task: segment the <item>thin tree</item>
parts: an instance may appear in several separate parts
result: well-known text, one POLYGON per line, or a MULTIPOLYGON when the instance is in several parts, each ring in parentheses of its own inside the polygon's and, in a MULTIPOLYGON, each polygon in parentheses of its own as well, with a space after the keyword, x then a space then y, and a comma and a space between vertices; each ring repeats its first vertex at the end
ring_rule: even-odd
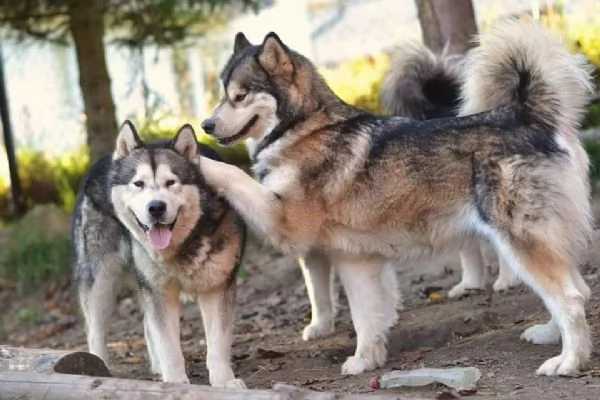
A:
POLYGON ((447 45, 449 53, 458 54, 466 52, 471 46, 471 39, 473 35, 477 34, 477 28, 472 0, 416 0, 416 3, 424 44, 435 52, 441 52, 447 45))

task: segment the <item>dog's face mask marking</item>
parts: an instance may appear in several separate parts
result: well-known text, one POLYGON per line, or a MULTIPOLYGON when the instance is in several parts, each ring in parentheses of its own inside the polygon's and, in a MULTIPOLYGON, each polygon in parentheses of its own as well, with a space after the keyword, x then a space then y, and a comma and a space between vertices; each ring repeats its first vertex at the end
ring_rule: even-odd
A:
POLYGON ((152 149, 145 146, 131 125, 125 123, 120 132, 113 158, 114 162, 119 163, 121 175, 113 185, 111 195, 115 206, 123 219, 128 222, 129 228, 134 227, 143 231, 149 244, 155 249, 162 250, 169 246, 180 213, 189 201, 191 188, 186 176, 181 174, 186 168, 184 158, 193 159, 196 154, 196 140, 193 130, 188 126, 181 129, 173 140, 172 149, 152 149))

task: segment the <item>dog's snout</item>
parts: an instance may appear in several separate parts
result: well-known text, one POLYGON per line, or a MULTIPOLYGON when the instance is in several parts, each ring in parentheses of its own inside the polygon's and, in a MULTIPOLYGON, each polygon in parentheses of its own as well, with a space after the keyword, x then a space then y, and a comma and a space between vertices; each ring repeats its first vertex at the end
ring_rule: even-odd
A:
POLYGON ((214 130, 215 126, 215 123, 213 119, 208 118, 203 121, 201 125, 202 129, 208 134, 212 134, 214 130))
POLYGON ((165 202, 164 201, 156 200, 152 200, 148 205, 148 211, 151 216, 158 219, 159 218, 163 216, 166 211, 167 206, 165 202))

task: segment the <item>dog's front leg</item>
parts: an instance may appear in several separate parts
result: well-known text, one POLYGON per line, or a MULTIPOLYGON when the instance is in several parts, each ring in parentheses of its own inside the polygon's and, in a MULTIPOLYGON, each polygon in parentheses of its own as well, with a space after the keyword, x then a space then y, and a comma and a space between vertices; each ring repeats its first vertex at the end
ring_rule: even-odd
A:
POLYGON ((272 242, 276 244, 279 240, 275 236, 275 222, 283 209, 283 204, 278 195, 256 181, 242 170, 236 167, 201 156, 199 163, 201 171, 209 185, 216 189, 219 193, 224 196, 233 207, 241 216, 247 224, 264 236, 271 238, 272 242))
POLYGON ((231 283, 228 287, 207 293, 203 293, 198 296, 198 302, 202 315, 206 339, 207 352, 206 361, 209 377, 210 385, 218 387, 241 388, 247 388, 241 379, 236 379, 231 365, 230 355, 232 342, 234 319, 235 293, 235 283, 231 283))
POLYGON ((164 382, 170 382, 189 383, 185 368, 185 363, 180 344, 180 307, 179 290, 175 285, 169 284, 162 289, 143 288, 141 291, 144 308, 144 322, 147 339, 151 341, 149 350, 158 358, 158 364, 164 382))
POLYGON ((387 293, 389 288, 384 287, 382 280, 382 268, 384 260, 375 256, 362 256, 347 254, 335 255, 334 262, 348 299, 353 323, 356 332, 357 344, 355 354, 347 359, 342 368, 342 375, 353 375, 372 370, 383 366, 387 358, 386 344, 388 331, 396 319, 396 315, 390 315, 390 310, 393 306, 395 312, 395 304, 385 304, 389 299, 387 293))

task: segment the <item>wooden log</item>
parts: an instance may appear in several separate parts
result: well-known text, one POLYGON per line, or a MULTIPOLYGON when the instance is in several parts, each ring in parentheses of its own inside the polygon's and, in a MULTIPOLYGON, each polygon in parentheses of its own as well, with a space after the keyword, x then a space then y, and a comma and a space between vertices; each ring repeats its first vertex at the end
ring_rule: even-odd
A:
POLYGON ((49 349, 42 349, 20 348, 8 346, 0 346, 0 370, 5 371, 22 371, 46 373, 56 373, 82 375, 105 377, 110 377, 111 375, 105 363, 98 357, 90 353, 77 351, 69 351, 49 349))
MULTIPOLYGON (((379 393, 375 394, 353 394, 318 392, 298 388, 286 385, 276 385, 274 390, 223 389, 200 385, 181 384, 111 378, 104 378, 58 374, 44 374, 32 372, 0 371, 0 399, 39 400, 75 400, 88 399, 119 400, 268 400, 409 400, 405 396, 379 393)), ((410 400, 420 400, 411 396, 410 400)))

